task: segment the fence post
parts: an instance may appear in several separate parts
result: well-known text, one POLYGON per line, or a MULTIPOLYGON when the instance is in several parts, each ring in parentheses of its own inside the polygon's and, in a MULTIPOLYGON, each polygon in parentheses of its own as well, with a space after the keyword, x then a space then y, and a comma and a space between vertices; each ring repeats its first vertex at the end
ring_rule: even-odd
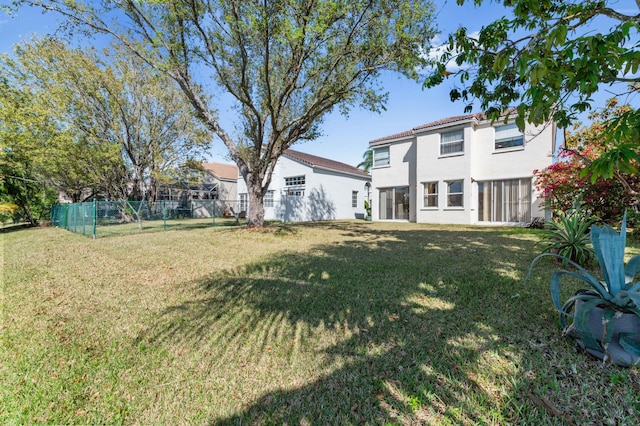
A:
POLYGON ((166 231, 166 200, 163 200, 163 230, 166 231))
POLYGON ((97 238, 97 220, 98 216, 97 205, 97 201, 98 200, 94 199, 93 204, 93 237, 94 239, 97 238))
POLYGON ((211 213, 212 221, 212 226, 215 226, 215 214, 216 204, 216 200, 210 200, 211 213))

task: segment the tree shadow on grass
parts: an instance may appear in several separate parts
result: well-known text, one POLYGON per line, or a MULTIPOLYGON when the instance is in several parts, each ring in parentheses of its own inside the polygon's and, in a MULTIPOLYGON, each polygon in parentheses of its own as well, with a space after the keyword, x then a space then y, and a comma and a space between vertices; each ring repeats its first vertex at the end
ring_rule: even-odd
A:
MULTIPOLYGON (((191 347, 208 352, 217 365, 226 365, 231 369, 271 362, 266 368, 279 368, 280 379, 256 391, 260 394, 230 416, 210 418, 210 424, 382 424, 388 422, 423 424, 442 421, 459 424, 500 423, 511 415, 505 412, 505 398, 512 398, 519 385, 512 370, 526 354, 526 340, 554 328, 555 315, 551 309, 540 315, 540 304, 549 305, 546 293, 523 287, 521 280, 531 257, 532 241, 515 239, 488 231, 370 231, 360 224, 340 228, 344 237, 339 244, 317 246, 305 253, 276 253, 267 260, 237 270, 218 273, 192 284, 196 297, 166 310, 139 338, 158 344, 191 347), (311 380, 297 373, 305 356, 319 362, 311 380), (494 370, 495 380, 476 381, 487 369, 494 370), (514 380, 501 389, 497 382, 514 380)), ((306 226, 337 226, 312 224, 306 226)))

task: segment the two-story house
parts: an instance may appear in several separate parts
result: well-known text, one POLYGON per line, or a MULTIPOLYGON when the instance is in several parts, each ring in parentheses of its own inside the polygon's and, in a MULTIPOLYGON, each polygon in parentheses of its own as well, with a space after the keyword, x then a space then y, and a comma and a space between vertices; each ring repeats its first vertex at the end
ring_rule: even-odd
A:
MULTIPOLYGON (((265 219, 292 222, 337 219, 352 219, 365 216, 364 200, 368 199, 371 179, 370 175, 362 170, 347 164, 325 158, 288 149, 283 154, 276 163, 269 188, 264 198, 265 219)), ((244 179, 238 178, 239 211, 246 211, 248 207, 248 194, 244 179)))
POLYGON ((541 200, 533 184, 533 171, 550 166, 556 142, 556 123, 535 127, 527 127, 524 132, 519 131, 512 118, 505 124, 504 120, 490 121, 482 112, 463 116, 452 117, 415 127, 410 130, 370 141, 373 152, 372 185, 372 214, 374 220, 403 220, 421 223, 456 224, 512 224, 529 222, 535 217, 544 217, 541 200))

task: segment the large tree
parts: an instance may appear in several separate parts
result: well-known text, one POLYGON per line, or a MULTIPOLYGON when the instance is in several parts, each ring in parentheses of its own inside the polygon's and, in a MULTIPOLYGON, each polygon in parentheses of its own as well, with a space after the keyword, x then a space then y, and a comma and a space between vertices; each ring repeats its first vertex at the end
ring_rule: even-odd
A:
MULTIPOLYGON (((526 120, 537 125, 552 119, 561 127, 569 126, 579 114, 594 107, 592 96, 599 90, 606 88, 621 96, 638 91, 640 79, 640 0, 625 5, 613 0, 503 0, 509 16, 499 18, 476 33, 463 27, 450 36, 446 50, 435 70, 426 80, 426 86, 436 86, 453 74, 461 82, 450 91, 451 99, 467 102, 466 108, 471 109, 475 100, 495 119, 508 107, 517 107, 517 122, 522 128, 526 120), (608 27, 604 33, 596 29, 608 27)), ((613 177, 616 172, 637 173, 635 165, 640 158, 639 147, 640 111, 635 107, 606 123, 605 141, 610 142, 609 150, 590 165, 594 177, 613 177)), ((482 5, 483 0, 472 0, 476 6, 482 5)), ((456 0, 460 5, 472 1, 456 0)))
POLYGON ((352 105, 361 105, 375 111, 384 108, 386 95, 381 89, 378 77, 385 71, 395 71, 417 80, 419 70, 427 63, 429 42, 433 37, 432 20, 433 6, 430 1, 346 0, 195 0, 139 1, 133 0, 85 2, 55 0, 51 1, 24 1, 64 14, 74 25, 111 35, 154 67, 165 71, 179 84, 199 117, 224 143, 247 185, 249 194, 248 226, 264 226, 263 198, 270 183, 275 163, 285 150, 298 141, 311 140, 318 136, 323 118, 338 106, 345 114, 352 105), (235 123, 223 124, 216 110, 216 100, 233 99, 237 115, 235 123))
POLYGON ((65 137, 65 132, 58 127, 41 102, 42 98, 12 85, 4 68, 0 65, 0 200, 14 202, 18 207, 17 215, 32 224, 47 217, 49 207, 56 199, 55 193, 51 194, 52 186, 47 184, 46 179, 42 172, 44 161, 52 162, 55 157, 44 155, 43 147, 65 137))
MULTIPOLYGON (((82 197, 100 192, 115 198, 149 199, 154 197, 157 182, 182 163, 197 155, 210 144, 211 134, 195 119, 191 110, 183 105, 183 95, 175 83, 164 74, 155 72, 137 57, 124 50, 107 53, 107 58, 102 60, 91 50, 71 49, 58 40, 46 38, 16 46, 13 57, 4 56, 0 61, 0 68, 13 87, 26 93, 37 102, 23 104, 21 109, 32 112, 39 111, 54 124, 54 130, 48 132, 47 138, 34 134, 20 142, 24 152, 41 167, 42 174, 76 201, 82 197)), ((17 126, 25 126, 25 120, 14 115, 17 126)))

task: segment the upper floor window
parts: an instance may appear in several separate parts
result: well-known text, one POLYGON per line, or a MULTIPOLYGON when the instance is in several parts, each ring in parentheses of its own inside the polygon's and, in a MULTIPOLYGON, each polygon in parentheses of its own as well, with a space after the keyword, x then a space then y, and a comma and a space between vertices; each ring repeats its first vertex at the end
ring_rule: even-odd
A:
POLYGON ((458 130, 447 132, 441 134, 440 149, 440 154, 443 155, 457 153, 464 153, 464 132, 461 128, 460 130, 458 130))
POLYGON ((389 148, 387 145, 386 147, 376 148, 373 149, 373 167, 389 166, 390 160, 389 148))
POLYGON ((286 177, 285 180, 285 186, 298 186, 305 185, 305 175, 300 175, 302 176, 286 177))
POLYGON ((524 147, 524 137, 522 133, 518 128, 516 124, 509 124, 502 126, 495 128, 495 148, 496 150, 515 147, 524 147))

